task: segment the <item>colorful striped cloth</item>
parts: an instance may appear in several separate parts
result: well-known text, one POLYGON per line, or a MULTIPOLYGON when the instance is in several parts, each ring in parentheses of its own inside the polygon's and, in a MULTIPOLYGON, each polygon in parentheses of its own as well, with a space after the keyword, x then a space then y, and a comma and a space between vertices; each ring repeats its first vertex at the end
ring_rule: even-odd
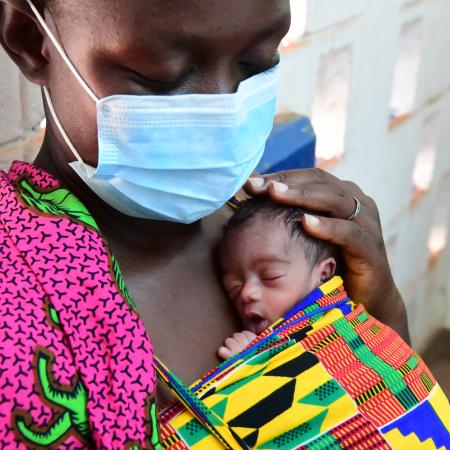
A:
POLYGON ((347 296, 340 278, 336 277, 305 298, 291 311, 258 337, 246 350, 212 371, 188 389, 161 364, 157 367, 159 375, 182 401, 173 403, 160 413, 162 448, 173 450, 249 449, 355 450, 396 449, 415 450, 450 449, 450 407, 447 399, 419 356, 405 344, 395 332, 370 316, 361 305, 355 305, 347 296))

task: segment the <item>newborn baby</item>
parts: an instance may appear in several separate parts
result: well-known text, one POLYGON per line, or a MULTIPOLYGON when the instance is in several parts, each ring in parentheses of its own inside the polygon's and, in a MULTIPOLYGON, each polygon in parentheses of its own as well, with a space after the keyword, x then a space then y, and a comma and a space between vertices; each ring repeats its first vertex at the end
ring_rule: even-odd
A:
POLYGON ((220 260, 223 278, 223 285, 227 295, 234 305, 241 319, 245 330, 225 340, 224 345, 219 348, 218 355, 223 359, 227 359, 245 349, 260 333, 290 310, 308 294, 334 275, 339 255, 339 249, 332 244, 312 238, 303 231, 300 220, 305 211, 299 208, 280 205, 266 199, 251 199, 241 203, 225 228, 220 250, 220 260))

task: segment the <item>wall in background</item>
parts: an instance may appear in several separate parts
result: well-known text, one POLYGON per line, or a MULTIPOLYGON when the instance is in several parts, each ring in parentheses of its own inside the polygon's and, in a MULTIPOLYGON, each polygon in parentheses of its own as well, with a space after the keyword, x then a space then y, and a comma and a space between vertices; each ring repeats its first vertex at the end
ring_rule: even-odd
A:
MULTIPOLYGON (((354 180, 379 204, 389 256, 395 276, 406 301, 414 344, 420 351, 439 327, 450 327, 450 247, 446 242, 450 232, 450 87, 450 2, 446 0, 291 0, 293 7, 293 29, 283 45, 282 82, 280 90, 279 111, 311 116, 318 135, 318 164, 340 177, 354 180)), ((0 168, 6 169, 13 159, 32 160, 42 136, 41 123, 43 116, 40 91, 25 81, 4 53, 0 50, 0 168)))
POLYGON ((44 116, 40 90, 25 79, 10 60, 4 51, 0 47, 0 169, 7 169, 13 159, 32 160, 36 150, 39 146, 41 141, 41 123, 44 116))
POLYGON ((450 326, 450 246, 446 243, 450 233, 450 31, 448 24, 450 9, 449 0, 338 0, 291 0, 303 18, 293 21, 294 29, 285 41, 283 64, 283 80, 278 110, 311 116, 318 138, 317 152, 318 164, 340 177, 356 181, 379 204, 390 261, 397 281, 406 301, 414 344, 420 351, 438 328, 450 326))

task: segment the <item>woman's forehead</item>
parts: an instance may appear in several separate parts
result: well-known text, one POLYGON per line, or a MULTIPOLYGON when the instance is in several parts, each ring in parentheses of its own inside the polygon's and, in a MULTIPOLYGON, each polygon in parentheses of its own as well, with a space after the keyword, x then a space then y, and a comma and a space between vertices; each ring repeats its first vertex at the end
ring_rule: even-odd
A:
POLYGON ((56 0, 60 14, 65 22, 69 21, 77 25, 94 26, 98 31, 98 35, 127 37, 132 36, 136 39, 149 39, 149 33, 164 34, 168 36, 182 35, 188 35, 200 38, 212 38, 239 33, 245 30, 257 33, 277 28, 284 29, 290 18, 289 0, 133 0, 68 0, 56 0))

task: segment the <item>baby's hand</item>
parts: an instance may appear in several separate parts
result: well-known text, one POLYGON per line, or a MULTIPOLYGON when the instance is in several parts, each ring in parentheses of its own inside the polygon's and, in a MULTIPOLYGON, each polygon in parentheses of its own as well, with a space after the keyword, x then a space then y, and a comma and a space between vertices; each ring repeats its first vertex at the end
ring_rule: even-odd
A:
POLYGON ((224 345, 220 347, 217 353, 219 357, 225 360, 230 358, 245 349, 257 336, 257 335, 250 331, 246 330, 238 333, 234 333, 232 338, 228 338, 224 341, 224 345))

